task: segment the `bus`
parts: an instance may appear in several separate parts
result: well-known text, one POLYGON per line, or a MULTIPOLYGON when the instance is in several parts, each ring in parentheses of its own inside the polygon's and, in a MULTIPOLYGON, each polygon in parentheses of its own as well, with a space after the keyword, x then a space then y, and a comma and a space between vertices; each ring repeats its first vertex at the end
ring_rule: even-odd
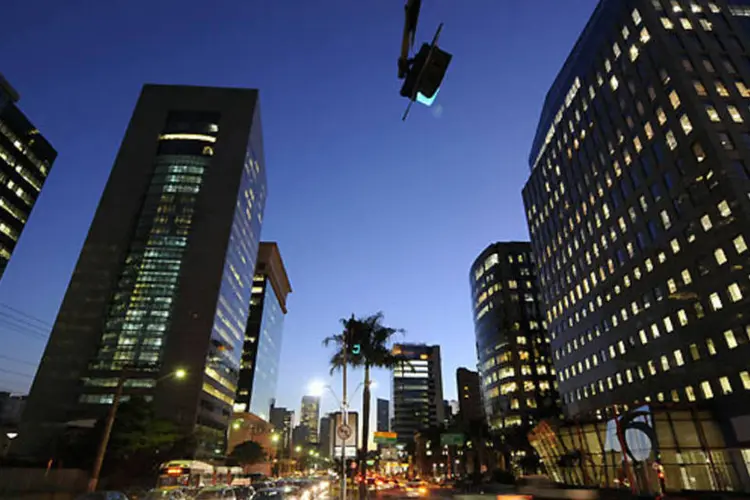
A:
POLYGON ((197 488, 215 484, 216 479, 214 466, 207 463, 195 460, 172 460, 161 465, 157 482, 157 488, 178 487, 184 487, 197 488))

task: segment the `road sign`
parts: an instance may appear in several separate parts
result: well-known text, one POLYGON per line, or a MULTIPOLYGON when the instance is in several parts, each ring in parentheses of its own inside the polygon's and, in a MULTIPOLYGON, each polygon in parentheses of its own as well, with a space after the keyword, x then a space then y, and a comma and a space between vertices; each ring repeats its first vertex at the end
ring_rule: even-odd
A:
POLYGON ((347 440, 351 437, 352 433, 352 429, 349 425, 343 424, 342 424, 337 427, 337 435, 342 441, 346 441, 347 440))
POLYGON ((454 433, 445 433, 441 435, 441 445, 457 445, 459 446, 464 444, 464 437, 462 434, 454 433))
POLYGON ((396 443, 397 439, 397 433, 391 432, 374 432, 374 442, 378 444, 392 444, 396 443))

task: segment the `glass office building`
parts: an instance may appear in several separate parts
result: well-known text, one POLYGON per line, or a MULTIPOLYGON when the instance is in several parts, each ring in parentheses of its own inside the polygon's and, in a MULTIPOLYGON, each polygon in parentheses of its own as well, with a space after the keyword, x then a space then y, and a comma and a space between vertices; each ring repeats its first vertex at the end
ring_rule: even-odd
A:
POLYGON ((421 431, 444 424, 444 414, 440 346, 420 344, 395 344, 392 353, 403 361, 392 368, 392 378, 391 399, 393 407, 391 431, 397 433, 399 444, 413 442, 416 434, 421 431))
POLYGON ((750 373, 747 362, 750 351, 750 324, 747 319, 750 203, 750 73, 748 33, 729 5, 737 2, 682 0, 601 0, 547 95, 529 160, 531 173, 523 194, 561 395, 568 416, 607 418, 644 403, 667 403, 709 409, 720 424, 728 448, 750 448, 746 422, 750 419, 750 373))
POLYGON ((142 91, 71 280, 31 390, 17 453, 37 457, 70 420, 101 417, 111 403, 119 379, 124 379, 124 401, 137 394, 152 402, 157 415, 195 432, 198 439, 195 456, 213 457, 224 454, 226 430, 234 403, 265 200, 265 176, 257 90, 155 85, 146 85, 142 91), (171 375, 185 369, 187 377, 180 381, 171 375))
POLYGON ((234 409, 241 412, 248 411, 266 420, 270 419, 270 408, 276 397, 276 392, 282 341, 284 318, 287 311, 286 302, 287 295, 292 291, 277 244, 273 242, 261 242, 251 290, 249 318, 244 337, 240 375, 237 396, 234 409))
POLYGON ((20 96, 0 74, 0 279, 4 272, 49 173, 57 153, 16 104, 20 96))
POLYGON ((552 366, 541 295, 537 282, 533 256, 529 242, 500 242, 489 245, 477 258, 471 267, 470 276, 480 383, 485 413, 491 432, 498 434, 516 433, 522 436, 542 416, 555 416, 559 411, 555 372, 552 366))

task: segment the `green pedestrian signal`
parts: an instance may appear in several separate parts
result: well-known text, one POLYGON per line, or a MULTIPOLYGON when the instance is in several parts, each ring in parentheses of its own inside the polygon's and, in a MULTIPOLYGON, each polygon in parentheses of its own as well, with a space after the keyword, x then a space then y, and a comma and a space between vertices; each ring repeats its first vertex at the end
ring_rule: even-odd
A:
POLYGON ((354 344, 352 347, 352 353, 355 355, 359 355, 361 350, 361 345, 359 344, 354 344))

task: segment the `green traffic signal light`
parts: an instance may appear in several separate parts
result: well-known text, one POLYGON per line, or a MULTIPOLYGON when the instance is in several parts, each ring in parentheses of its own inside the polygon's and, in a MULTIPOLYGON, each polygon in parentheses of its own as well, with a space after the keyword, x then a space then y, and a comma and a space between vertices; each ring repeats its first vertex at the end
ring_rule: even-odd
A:
POLYGON ((357 355, 359 355, 361 351, 361 345, 359 344, 354 344, 352 347, 352 354, 357 355))

